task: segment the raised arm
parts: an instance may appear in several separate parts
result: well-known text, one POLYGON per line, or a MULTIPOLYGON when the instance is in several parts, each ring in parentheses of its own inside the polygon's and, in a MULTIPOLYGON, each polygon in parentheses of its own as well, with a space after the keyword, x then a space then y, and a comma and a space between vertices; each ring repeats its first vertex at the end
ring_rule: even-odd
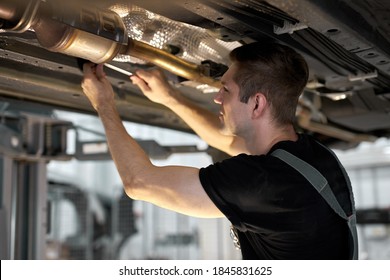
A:
POLYGON ((102 65, 98 65, 96 68, 91 64, 84 64, 84 79, 82 85, 83 90, 94 108, 98 113, 104 126, 109 147, 111 154, 121 178, 126 192, 130 198, 147 201, 164 208, 188 215, 200 217, 222 217, 223 215, 214 204, 207 195, 202 186, 199 179, 199 170, 195 168, 175 166, 158 167, 153 165, 146 154, 134 139, 128 134, 123 125, 116 108, 114 101, 114 93, 110 83, 105 76, 102 65))
POLYGON ((135 75, 131 77, 132 82, 140 87, 143 93, 147 97, 152 101, 166 106, 169 108, 187 123, 195 133, 211 146, 216 148, 232 156, 240 153, 247 152, 243 141, 239 137, 223 135, 220 131, 221 125, 218 116, 207 110, 195 104, 185 97, 176 89, 169 84, 161 71, 155 69, 150 71, 138 70, 135 75))

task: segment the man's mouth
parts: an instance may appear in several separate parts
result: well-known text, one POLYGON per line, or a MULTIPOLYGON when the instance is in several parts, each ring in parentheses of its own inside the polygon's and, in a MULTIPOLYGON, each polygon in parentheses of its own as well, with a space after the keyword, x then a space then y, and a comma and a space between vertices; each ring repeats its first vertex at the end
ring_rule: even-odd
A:
POLYGON ((218 116, 221 122, 222 121, 224 120, 224 116, 223 112, 220 111, 218 115, 218 116))

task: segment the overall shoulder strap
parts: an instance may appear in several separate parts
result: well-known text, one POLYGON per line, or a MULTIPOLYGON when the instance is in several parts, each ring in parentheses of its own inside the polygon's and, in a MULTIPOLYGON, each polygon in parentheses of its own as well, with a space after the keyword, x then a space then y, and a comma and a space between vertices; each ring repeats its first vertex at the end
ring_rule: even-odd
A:
MULTIPOLYGON (((350 232, 352 239, 350 246, 351 249, 350 256, 353 259, 358 259, 358 245, 357 241, 356 220, 356 212, 352 200, 352 215, 348 217, 336 198, 325 177, 315 168, 306 162, 302 160, 294 155, 282 149, 278 149, 271 153, 271 155, 278 158, 286 163, 292 167, 304 176, 312 185, 325 200, 332 209, 342 218, 347 221, 350 232)), ((348 186, 349 191, 351 192, 351 186, 348 176, 346 179, 348 186)), ((344 176, 346 176, 345 170, 343 172, 344 176)))

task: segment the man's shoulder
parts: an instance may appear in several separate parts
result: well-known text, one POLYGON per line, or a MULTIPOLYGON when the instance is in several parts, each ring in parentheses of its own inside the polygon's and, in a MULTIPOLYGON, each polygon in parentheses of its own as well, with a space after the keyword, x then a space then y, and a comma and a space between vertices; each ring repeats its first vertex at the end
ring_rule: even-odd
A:
POLYGON ((298 139, 295 141, 289 141, 291 140, 277 142, 270 150, 267 154, 267 155, 271 155, 274 151, 278 149, 282 149, 287 151, 295 155, 301 155, 309 154, 313 153, 313 149, 317 149, 320 144, 312 137, 310 135, 304 134, 298 134, 298 139))

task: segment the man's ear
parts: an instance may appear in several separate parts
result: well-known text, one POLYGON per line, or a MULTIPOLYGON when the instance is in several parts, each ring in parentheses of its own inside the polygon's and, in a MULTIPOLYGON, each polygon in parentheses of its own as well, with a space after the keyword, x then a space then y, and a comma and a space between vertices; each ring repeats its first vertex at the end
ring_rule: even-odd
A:
POLYGON ((265 109, 267 106, 267 100, 264 94, 260 93, 256 93, 251 99, 252 111, 252 118, 254 118, 254 119, 259 117, 263 114, 265 109))

